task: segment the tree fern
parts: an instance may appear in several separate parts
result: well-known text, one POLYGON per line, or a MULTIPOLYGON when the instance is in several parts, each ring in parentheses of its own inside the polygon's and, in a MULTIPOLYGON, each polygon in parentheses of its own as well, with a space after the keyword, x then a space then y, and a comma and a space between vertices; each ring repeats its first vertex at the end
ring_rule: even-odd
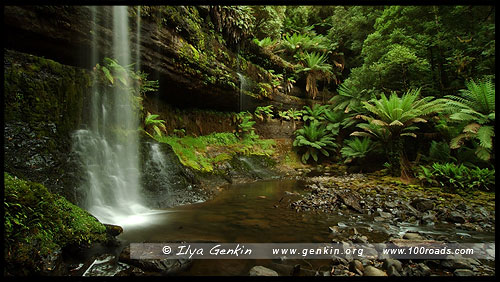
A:
POLYGON ((409 90, 400 97, 396 93, 392 93, 388 99, 383 93, 380 99, 373 99, 368 102, 361 102, 370 115, 358 115, 357 117, 368 122, 358 125, 359 128, 364 129, 366 133, 355 131, 351 135, 356 136, 373 136, 378 138, 387 143, 386 152, 390 159, 393 175, 401 167, 401 176, 407 176, 410 174, 409 167, 409 163, 403 153, 403 146, 401 136, 417 137, 413 131, 419 128, 414 124, 426 122, 430 115, 439 112, 442 108, 442 100, 435 100, 430 96, 419 99, 420 89, 414 90, 409 90))
POLYGON ((364 90, 361 91, 354 87, 349 87, 344 84, 340 84, 337 89, 338 95, 336 95, 330 99, 330 102, 333 106, 334 110, 344 111, 346 113, 352 112, 359 113, 363 110, 362 101, 368 100, 368 93, 364 90))
POLYGON ((309 53, 305 52, 304 58, 302 60, 304 67, 298 71, 307 73, 306 82, 306 91, 314 100, 318 93, 317 84, 317 80, 326 79, 329 81, 332 76, 333 76, 332 67, 330 64, 326 63, 327 57, 325 54, 321 54, 316 52, 309 53))
POLYGON ((466 83, 467 89, 460 90, 458 96, 450 95, 444 97, 448 99, 446 103, 447 109, 450 114, 450 119, 459 123, 466 124, 461 133, 454 137, 450 142, 451 148, 455 149, 463 146, 465 140, 478 140, 479 144, 476 148, 476 155, 483 160, 490 160, 493 148, 493 144, 495 116, 495 87, 491 80, 482 80, 477 83, 472 80, 466 83))

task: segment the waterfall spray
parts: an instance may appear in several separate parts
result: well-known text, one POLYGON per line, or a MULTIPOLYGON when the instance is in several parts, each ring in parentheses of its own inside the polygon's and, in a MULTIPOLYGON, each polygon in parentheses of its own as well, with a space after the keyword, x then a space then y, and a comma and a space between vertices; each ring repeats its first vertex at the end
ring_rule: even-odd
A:
MULTIPOLYGON (((117 87, 110 93, 102 93, 102 90, 93 85, 90 110, 90 119, 86 128, 78 130, 73 134, 74 148, 81 160, 86 173, 86 178, 83 188, 86 193, 85 208, 102 222, 123 225, 137 224, 143 219, 140 215, 149 211, 144 205, 140 194, 141 190, 139 162, 139 138, 138 134, 139 122, 139 113, 132 103, 134 99, 132 91, 117 87)), ((129 65, 131 60, 130 41, 128 26, 128 11, 126 6, 114 6, 112 11, 113 19, 113 39, 112 56, 123 66, 129 65)), ((97 12, 96 8, 92 7, 93 24, 91 64, 96 65, 99 51, 97 41, 99 35, 97 29, 96 16, 97 12)), ((141 54, 137 53, 136 62, 141 54)))

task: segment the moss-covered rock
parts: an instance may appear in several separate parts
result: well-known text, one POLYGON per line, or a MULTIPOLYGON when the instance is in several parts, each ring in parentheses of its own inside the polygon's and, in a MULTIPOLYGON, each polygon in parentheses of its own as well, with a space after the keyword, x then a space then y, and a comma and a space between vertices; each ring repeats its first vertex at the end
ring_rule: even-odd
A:
POLYGON ((71 133, 78 128, 86 111, 84 105, 89 96, 91 87, 91 77, 89 71, 61 64, 51 60, 11 50, 4 50, 4 92, 5 110, 4 114, 5 122, 4 133, 5 171, 21 178, 41 183, 47 187, 51 192, 61 194, 75 204, 80 197, 75 184, 81 176, 76 156, 71 153, 71 133))
MULTIPOLYGON (((43 123, 53 123, 57 125, 57 134, 66 135, 73 130, 80 121, 84 99, 91 86, 91 78, 89 72, 85 70, 60 64, 52 60, 9 50, 5 50, 4 77, 5 121, 27 121, 37 129, 37 125, 43 123)), ((44 134, 42 129, 39 133, 44 134)))
POLYGON ((84 210, 72 204, 63 197, 51 193, 42 184, 21 180, 4 172, 5 191, 4 200, 5 218, 4 216, 5 238, 4 256, 6 264, 4 275, 20 275, 45 273, 54 270, 52 264, 46 264, 47 260, 56 260, 52 256, 60 254, 63 247, 70 245, 87 245, 96 242, 106 242, 106 227, 90 214, 84 210))

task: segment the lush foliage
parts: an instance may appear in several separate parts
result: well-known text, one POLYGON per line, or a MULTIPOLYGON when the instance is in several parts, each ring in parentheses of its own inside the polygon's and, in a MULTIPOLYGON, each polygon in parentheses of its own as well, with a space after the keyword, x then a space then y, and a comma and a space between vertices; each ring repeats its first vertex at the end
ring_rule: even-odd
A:
POLYGON ((454 163, 446 163, 442 164, 438 163, 434 163, 430 168, 424 166, 420 166, 421 170, 419 177, 426 185, 437 186, 456 192, 457 191, 469 191, 477 190, 494 191, 495 183, 495 170, 486 169, 481 169, 477 167, 470 168, 461 164, 457 165, 454 163))
POLYGON ((442 101, 438 100, 434 100, 431 96, 424 97, 419 99, 420 89, 415 90, 410 90, 399 97, 396 93, 392 93, 388 99, 384 94, 380 99, 373 99, 369 102, 362 101, 365 108, 372 115, 359 115, 360 118, 368 122, 369 125, 357 125, 365 131, 361 132, 357 131, 350 134, 356 136, 363 136, 379 138, 383 142, 387 143, 386 151, 391 165, 392 174, 397 175, 400 169, 401 175, 406 177, 410 174, 407 160, 403 150, 403 143, 402 137, 406 136, 411 137, 416 137, 414 131, 418 129, 415 123, 425 123, 430 115, 437 113, 442 109, 442 101))
POLYGON ((312 107, 306 106, 305 105, 302 111, 302 119, 305 121, 319 121, 324 119, 323 114, 326 109, 326 106, 318 104, 314 104, 312 107))
POLYGON ((216 29, 224 35, 228 43, 234 45, 239 43, 245 39, 249 38, 253 31, 255 18, 252 14, 251 8, 247 6, 210 6, 210 14, 216 29))
MULTIPOLYGON (((423 87, 423 91, 435 95, 443 95, 455 90, 467 79, 480 77, 494 73, 494 32, 495 24, 494 7, 464 6, 390 6, 383 9, 381 13, 376 9, 349 9, 356 14, 356 18, 369 24, 374 21, 372 33, 367 35, 362 45, 361 56, 364 64, 352 70, 348 80, 359 89, 374 89, 387 91, 423 87)), ((343 30, 332 33, 336 38, 342 38, 344 34, 343 30)), ((353 32, 348 28, 345 34, 349 36, 353 32)), ((366 31, 360 31, 356 33, 363 37, 366 31)))
POLYGON ((358 137, 352 139, 344 141, 344 145, 340 151, 340 152, 345 159, 345 163, 349 163, 355 159, 363 159, 367 157, 370 153, 377 149, 378 144, 367 137, 363 138, 356 138, 358 137))
POLYGON ((272 118, 273 114, 273 107, 272 105, 268 105, 268 106, 257 107, 254 112, 254 116, 262 121, 266 120, 266 118, 272 118))
POLYGON ((307 73, 306 82, 306 91, 314 100, 318 93, 317 80, 324 79, 330 80, 333 75, 332 68, 330 64, 325 63, 326 59, 326 55, 314 52, 310 53, 306 52, 302 60, 304 67, 300 69, 300 72, 304 72, 307 73))
POLYGON ((491 159, 491 153, 493 148, 493 144, 495 116, 495 87, 491 80, 485 80, 477 83, 472 80, 466 83, 467 89, 461 90, 458 96, 450 95, 445 97, 449 99, 446 105, 451 113, 450 118, 452 120, 464 124, 462 132, 451 140, 450 145, 451 149, 456 149, 464 145, 465 140, 479 141, 476 146, 476 154, 480 159, 487 160, 491 159))
POLYGON ((51 193, 42 184, 21 180, 4 172, 4 211, 5 259, 9 264, 28 268, 35 272, 40 270, 42 260, 63 247, 72 244, 88 244, 94 242, 106 240, 105 227, 87 212, 72 204, 62 197, 51 193))
POLYGON ((296 137, 293 143, 293 146, 306 148, 304 154, 303 152, 302 159, 303 163, 306 163, 311 156, 317 163, 318 159, 318 152, 328 157, 330 155, 328 151, 334 149, 338 145, 334 143, 334 139, 324 125, 320 124, 320 121, 314 120, 308 124, 310 125, 306 125, 302 128, 295 131, 296 137))
POLYGON ((152 114, 149 112, 147 112, 147 115, 144 121, 145 126, 146 130, 146 133, 152 137, 153 137, 147 130, 148 128, 152 128, 154 132, 157 135, 161 137, 162 135, 162 131, 166 133, 167 133, 165 125, 165 121, 157 119, 160 116, 156 114, 152 114))

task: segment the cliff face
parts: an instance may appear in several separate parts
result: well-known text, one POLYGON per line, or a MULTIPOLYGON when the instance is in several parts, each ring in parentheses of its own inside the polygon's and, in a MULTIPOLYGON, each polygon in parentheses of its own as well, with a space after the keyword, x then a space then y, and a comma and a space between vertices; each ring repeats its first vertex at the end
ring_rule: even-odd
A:
MULTIPOLYGON (((227 111, 240 111, 240 73, 250 82, 251 88, 245 91, 248 108, 268 104, 304 104, 299 100, 284 100, 271 86, 272 75, 261 67, 250 62, 227 48, 221 35, 214 31, 208 16, 208 11, 204 7, 158 6, 156 7, 142 7, 140 11, 141 18, 139 31, 137 24, 137 8, 129 7, 129 24, 131 48, 132 54, 136 54, 136 49, 140 48, 141 69, 150 74, 149 79, 159 80, 161 89, 160 98, 170 104, 184 108, 188 107, 205 108, 227 111), (139 45, 136 38, 137 30, 140 34, 139 45)), ((90 54, 93 33, 99 34, 95 43, 99 50, 111 50, 112 34, 110 29, 111 7, 97 7, 95 16, 89 6, 6 6, 4 12, 4 20, 6 35, 6 48, 17 50, 51 59, 64 64, 91 69, 90 54), (96 23, 95 31, 92 24, 94 16, 96 23)), ((257 50, 255 58, 261 61, 265 61, 275 69, 291 69, 291 66, 264 52, 257 50)), ((102 52, 98 54, 101 59, 110 55, 102 52)))
MULTIPOLYGON (((4 65, 5 132, 4 136, 5 170, 15 176, 44 184, 52 192, 62 195, 72 202, 79 204, 84 192, 79 190, 79 184, 84 177, 78 158, 72 151, 71 133, 81 127, 88 117, 88 109, 91 86, 90 59, 92 45, 96 44, 99 50, 111 50, 113 36, 110 27, 111 7, 98 7, 93 14, 92 8, 81 6, 5 6, 4 11, 4 28, 5 34, 4 65), (93 34, 98 34, 96 42, 92 42, 93 34)), ((143 100, 145 109, 160 114, 174 107, 183 109, 196 108, 224 111, 252 110, 257 106, 273 104, 276 109, 293 107, 300 108, 305 101, 296 97, 282 94, 272 88, 272 77, 269 72, 227 48, 223 37, 212 29, 207 9, 202 7, 154 7, 141 7, 140 38, 136 45, 137 8, 129 8, 130 39, 132 55, 140 48, 141 69, 149 74, 149 80, 160 80, 160 90, 143 100), (246 85, 243 91, 244 99, 240 97, 240 88, 243 77, 246 85)), ((191 134, 204 135, 212 132, 231 131, 237 126, 231 122, 230 115, 216 113, 207 115, 205 111, 183 111, 182 115, 176 113, 162 114, 171 124, 170 132, 177 128, 184 128, 191 134)), ((271 69, 292 71, 291 67, 277 57, 253 46, 254 61, 271 69)), ((175 183, 180 187, 196 181, 179 167, 179 162, 174 155, 171 167, 177 167, 175 183)), ((142 142, 144 154, 149 155, 150 145, 142 142)), ((148 159, 144 157, 142 167, 146 170, 155 171, 148 167, 148 159)), ((148 184, 157 175, 145 173, 148 184)), ((100 60, 111 55, 103 51, 98 54, 100 60)), ((154 187, 144 187, 155 195, 154 187)), ((168 148, 164 148, 166 156, 170 152, 168 148)))

